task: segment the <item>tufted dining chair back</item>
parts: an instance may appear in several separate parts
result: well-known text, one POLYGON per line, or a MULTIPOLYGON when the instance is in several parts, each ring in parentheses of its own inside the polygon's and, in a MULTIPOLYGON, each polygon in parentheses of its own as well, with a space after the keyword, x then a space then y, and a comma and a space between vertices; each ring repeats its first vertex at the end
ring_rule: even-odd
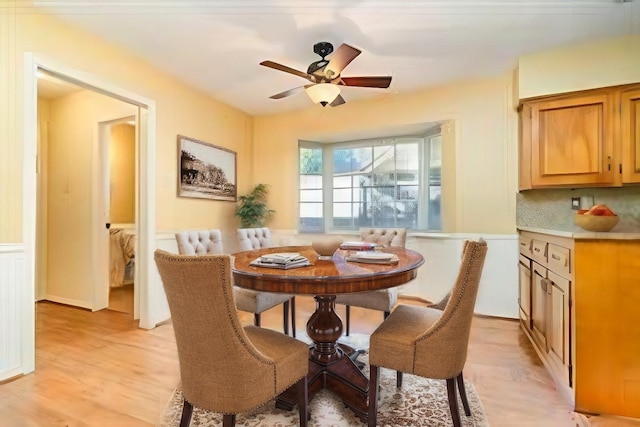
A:
POLYGON ((212 229, 210 230, 186 231, 175 232, 175 236, 178 247, 179 254, 190 255, 221 254, 223 253, 222 235, 220 230, 216 229, 212 229))
MULTIPOLYGON (((345 324, 346 328, 345 333, 348 337, 350 334, 350 328, 351 306, 375 310, 383 312, 383 319, 386 319, 397 302, 398 298, 398 290, 395 288, 389 288, 365 293, 341 294, 336 297, 336 304, 341 304, 345 305, 345 324)), ((360 228, 359 232, 361 241, 377 243, 386 246, 406 247, 407 228, 360 228)))
POLYGON ((239 249, 239 251, 245 251, 264 248, 269 248, 274 246, 271 238, 271 234, 269 228, 265 227, 259 228, 242 228, 237 230, 237 234, 239 249))
POLYGON ((308 371, 308 349, 306 344, 278 332, 253 326, 242 326, 234 302, 234 295, 231 280, 231 263, 229 255, 186 256, 173 254, 160 250, 155 250, 155 259, 167 298, 176 340, 180 370, 182 391, 185 399, 181 424, 187 426, 194 406, 211 411, 225 414, 225 425, 234 425, 235 414, 259 407, 296 383, 301 425, 306 425, 307 416, 306 401, 306 375, 308 371))
MULTIPOLYGON (((254 314, 254 325, 260 326, 261 322, 261 313, 269 309, 278 305, 283 304, 283 327, 285 334, 289 333, 289 323, 288 318, 289 308, 291 305, 291 320, 293 337, 295 337, 295 300, 293 295, 287 294, 277 294, 234 287, 235 299, 236 305, 239 310, 249 312, 254 314)), ((211 229, 209 230, 183 231, 175 233, 179 254, 184 255, 195 255, 199 256, 204 255, 223 254, 222 235, 220 229, 211 229)))
POLYGON ((363 241, 377 243, 386 246, 391 246, 406 247, 407 228, 360 228, 359 233, 360 237, 363 241))

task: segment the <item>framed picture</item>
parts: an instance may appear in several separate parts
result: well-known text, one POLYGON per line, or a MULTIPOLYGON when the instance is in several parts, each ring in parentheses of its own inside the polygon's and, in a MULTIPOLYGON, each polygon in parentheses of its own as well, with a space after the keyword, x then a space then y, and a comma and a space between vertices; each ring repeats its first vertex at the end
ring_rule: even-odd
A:
POLYGON ((236 152, 188 137, 178 135, 178 196, 183 197, 213 199, 211 200, 237 201, 236 152))

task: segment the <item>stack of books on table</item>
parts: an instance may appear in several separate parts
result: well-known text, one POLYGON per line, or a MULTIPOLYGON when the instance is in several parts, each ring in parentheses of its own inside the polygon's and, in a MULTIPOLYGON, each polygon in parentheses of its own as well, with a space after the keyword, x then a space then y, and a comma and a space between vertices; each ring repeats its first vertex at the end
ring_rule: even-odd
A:
POLYGON ((253 266, 283 269, 288 269, 312 265, 307 258, 296 252, 288 252, 284 253, 273 253, 264 255, 256 259, 249 264, 253 266))
POLYGON ((396 264, 400 261, 396 254, 372 251, 359 251, 354 254, 350 255, 345 258, 347 261, 364 263, 377 264, 396 264))
POLYGON ((379 250, 385 247, 384 246, 373 242, 356 241, 354 242, 344 242, 340 245, 340 249, 344 250, 359 251, 370 251, 379 250))

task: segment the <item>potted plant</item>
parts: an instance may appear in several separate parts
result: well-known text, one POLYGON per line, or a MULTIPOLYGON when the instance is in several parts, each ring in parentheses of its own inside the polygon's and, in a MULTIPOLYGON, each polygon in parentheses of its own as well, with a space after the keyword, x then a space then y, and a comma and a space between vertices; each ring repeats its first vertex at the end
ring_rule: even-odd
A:
POLYGON ((265 222, 275 211, 268 208, 266 202, 266 196, 268 192, 268 185, 264 184, 258 184, 246 195, 239 196, 239 206, 237 207, 235 215, 240 218, 241 228, 250 228, 263 227, 265 222))

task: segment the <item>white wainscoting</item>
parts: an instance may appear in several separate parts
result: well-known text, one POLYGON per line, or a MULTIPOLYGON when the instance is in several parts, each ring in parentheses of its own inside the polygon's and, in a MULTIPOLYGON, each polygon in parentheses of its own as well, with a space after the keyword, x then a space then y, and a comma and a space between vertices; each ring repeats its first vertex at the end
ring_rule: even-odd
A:
POLYGON ((25 373, 24 357, 25 351, 23 344, 30 331, 26 330, 27 326, 24 321, 25 293, 26 282, 25 277, 25 260, 24 247, 20 245, 0 244, 0 326, 0 375, 0 381, 25 373))
MULTIPOLYGON (((434 233, 410 234, 405 247, 423 254, 426 263, 419 269, 417 279, 399 288, 402 295, 414 296, 431 301, 439 301, 450 289, 454 283, 459 269, 463 241, 467 239, 477 239, 482 238, 488 242, 488 250, 476 303, 475 312, 479 314, 516 319, 518 315, 518 244, 517 235, 457 234, 438 234, 434 233)), ((320 235, 306 234, 299 234, 294 230, 272 230, 274 245, 306 245, 320 235)), ((341 234, 345 240, 359 239, 355 234, 341 234)))
MULTIPOLYGON (((425 259, 425 264, 419 269, 417 279, 399 288, 401 294, 417 297, 436 302, 448 292, 454 283, 458 272, 463 240, 484 238, 488 244, 488 250, 475 308, 475 312, 479 314, 516 319, 518 315, 518 244, 517 235, 451 234, 435 234, 410 235, 407 240, 407 248, 421 253, 425 259)), ((156 325, 170 319, 170 314, 161 280, 154 263, 153 273, 149 282, 149 309, 151 325, 156 325)), ((272 237, 274 244, 279 246, 298 245, 309 245, 313 239, 320 236, 311 234, 299 234, 294 230, 272 230, 272 237)), ((156 247, 174 253, 178 253, 173 231, 156 234, 156 247)), ((235 252, 234 242, 235 234, 227 233, 228 237, 225 248, 225 253, 235 252)), ((341 234, 345 240, 357 240, 355 234, 341 234)))
MULTIPOLYGON (((153 327, 171 318, 170 313, 166 297, 160 276, 154 261, 152 257, 151 262, 153 266, 148 285, 149 287, 148 293, 149 299, 149 324, 153 327)), ((157 249, 161 249, 173 253, 178 253, 177 244, 173 232, 169 233, 158 233, 155 240, 157 249)))

